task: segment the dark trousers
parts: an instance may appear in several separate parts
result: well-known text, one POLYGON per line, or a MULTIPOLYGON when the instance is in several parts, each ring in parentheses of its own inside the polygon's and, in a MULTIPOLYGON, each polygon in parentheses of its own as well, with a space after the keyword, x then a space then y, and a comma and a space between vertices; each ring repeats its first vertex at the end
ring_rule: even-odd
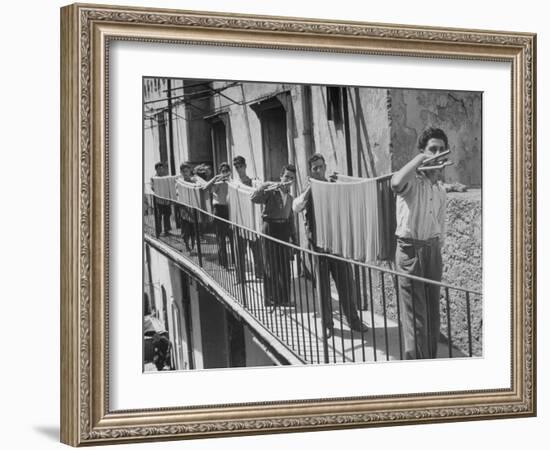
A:
POLYGON ((171 208, 170 204, 161 203, 158 199, 154 198, 154 209, 155 229, 155 233, 157 238, 163 230, 167 234, 171 229, 171 225, 170 221, 171 215, 171 208))
POLYGON ((181 230, 181 235, 186 248, 189 252, 193 248, 194 244, 195 236, 195 226, 194 222, 193 211, 188 207, 184 206, 180 206, 178 209, 179 222, 181 230))
MULTIPOLYGON (((290 304, 290 293, 292 249, 273 241, 264 238, 262 249, 264 257, 264 301, 266 305, 280 306, 290 304)), ((290 222, 272 222, 264 221, 262 232, 267 235, 288 243, 291 236, 291 226, 290 222)))
POLYGON ((243 284, 246 280, 246 267, 247 245, 250 250, 254 263, 254 276, 259 277, 263 275, 262 246, 260 240, 256 238, 252 233, 242 229, 236 229, 235 243, 236 259, 238 281, 243 284))
MULTIPOLYGON (((219 264, 227 268, 229 263, 227 247, 227 239, 228 237, 231 248, 233 247, 231 231, 228 223, 220 220, 215 220, 215 228, 218 251, 218 256, 219 264)), ((229 218, 229 212, 228 205, 214 204, 213 207, 213 212, 215 216, 228 220, 229 218)))
POLYGON ((360 329, 361 325, 361 321, 357 312, 355 278, 353 272, 352 265, 346 262, 327 257, 319 256, 319 284, 321 303, 323 310, 323 321, 325 328, 333 330, 333 315, 335 311, 340 318, 343 315, 352 329, 360 329), (331 275, 333 279, 338 293, 339 301, 339 306, 337 310, 333 311, 330 279, 331 275))
MULTIPOLYGON (((439 285, 413 280, 406 277, 399 276, 399 290, 400 312, 405 354, 405 359, 427 359, 436 358, 440 331, 440 289, 439 285)), ((412 275, 441 282, 442 272, 442 263, 440 246, 438 238, 426 241, 397 238, 396 261, 397 270, 412 275)))

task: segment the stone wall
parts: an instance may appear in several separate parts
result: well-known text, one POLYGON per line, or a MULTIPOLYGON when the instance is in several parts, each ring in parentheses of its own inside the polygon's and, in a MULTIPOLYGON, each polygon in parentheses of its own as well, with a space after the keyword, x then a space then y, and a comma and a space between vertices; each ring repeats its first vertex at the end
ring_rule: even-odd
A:
MULTIPOLYGON (((482 207, 481 190, 477 189, 464 193, 449 193, 447 208, 447 232, 442 254, 444 271, 443 276, 443 281, 456 286, 480 292, 482 291, 482 207)), ((453 339, 460 343, 459 348, 467 349, 467 337, 466 294, 452 295, 451 302, 451 316, 456 319, 451 323, 453 339)), ((470 296, 472 343, 474 355, 481 355, 482 349, 482 330, 483 318, 482 297, 470 296)), ((446 302, 442 302, 442 311, 446 315, 446 302)), ((441 330, 446 330, 444 325, 441 330)))

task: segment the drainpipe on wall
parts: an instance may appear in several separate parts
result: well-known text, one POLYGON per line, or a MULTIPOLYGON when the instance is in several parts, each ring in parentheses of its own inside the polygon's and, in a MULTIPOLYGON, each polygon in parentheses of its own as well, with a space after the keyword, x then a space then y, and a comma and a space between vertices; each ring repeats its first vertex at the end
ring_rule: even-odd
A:
POLYGON ((253 148, 250 124, 248 113, 248 107, 246 101, 244 88, 243 83, 240 83, 243 111, 246 124, 247 138, 248 138, 250 159, 252 163, 252 169, 253 177, 256 178, 258 177, 258 171, 257 164, 255 159, 254 148, 253 148))
POLYGON ((344 122, 345 144, 346 150, 347 172, 347 176, 353 176, 353 171, 352 154, 351 147, 350 126, 349 121, 348 98, 348 92, 346 87, 343 87, 342 90, 343 116, 344 122))
POLYGON ((167 79, 167 92, 168 114, 168 129, 169 149, 170 171, 171 175, 176 175, 173 136, 172 100, 171 79, 167 79))
POLYGON ((303 133, 304 138, 305 156, 306 162, 315 152, 315 144, 313 134, 314 122, 313 124, 312 99, 311 86, 303 84, 302 89, 303 133))

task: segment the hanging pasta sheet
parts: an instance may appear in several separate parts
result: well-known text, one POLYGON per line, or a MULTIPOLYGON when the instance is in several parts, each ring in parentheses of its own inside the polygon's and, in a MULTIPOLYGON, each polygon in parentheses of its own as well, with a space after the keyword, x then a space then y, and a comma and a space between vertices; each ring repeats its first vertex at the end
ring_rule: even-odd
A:
POLYGON ((358 261, 369 262, 392 258, 391 251, 392 246, 389 242, 394 240, 395 225, 391 225, 389 218, 395 210, 394 197, 389 185, 388 177, 383 177, 368 179, 339 175, 336 183, 311 179, 312 195, 316 228, 316 243, 317 247, 329 253, 358 261))

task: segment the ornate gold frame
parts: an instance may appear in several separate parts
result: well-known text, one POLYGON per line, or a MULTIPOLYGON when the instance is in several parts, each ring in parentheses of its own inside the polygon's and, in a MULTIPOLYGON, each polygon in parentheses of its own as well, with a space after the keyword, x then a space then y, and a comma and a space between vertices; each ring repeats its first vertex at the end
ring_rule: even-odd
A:
POLYGON ((289 18, 74 4, 61 9, 61 313, 61 440, 71 446, 151 440, 206 437, 464 420, 527 416, 536 415, 535 262, 536 258, 535 129, 536 38, 533 34, 289 18), (108 406, 107 261, 108 249, 106 117, 106 68, 109 41, 115 39, 167 42, 191 42, 215 45, 356 53, 506 61, 512 64, 512 199, 512 386, 508 389, 368 398, 303 401, 192 408, 111 412, 108 406))

